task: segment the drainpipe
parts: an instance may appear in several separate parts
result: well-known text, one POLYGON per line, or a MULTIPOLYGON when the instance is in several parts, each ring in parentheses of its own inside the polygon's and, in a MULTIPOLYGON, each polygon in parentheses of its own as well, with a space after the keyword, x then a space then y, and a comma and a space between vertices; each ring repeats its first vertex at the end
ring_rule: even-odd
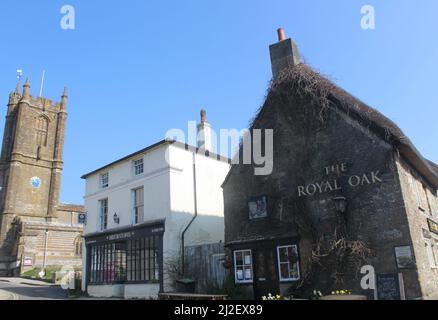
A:
POLYGON ((188 230, 196 218, 198 214, 197 205, 197 195, 196 174, 196 169, 195 152, 193 152, 193 178, 194 198, 194 215, 186 227, 183 231, 181 237, 181 251, 182 249, 181 256, 181 275, 185 275, 185 261, 184 257, 185 241, 185 234, 188 230))

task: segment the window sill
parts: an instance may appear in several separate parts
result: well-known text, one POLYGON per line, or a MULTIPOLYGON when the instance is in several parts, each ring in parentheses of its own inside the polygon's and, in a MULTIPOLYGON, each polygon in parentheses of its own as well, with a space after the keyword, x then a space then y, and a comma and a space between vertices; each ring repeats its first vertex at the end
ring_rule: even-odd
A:
POLYGON ((282 279, 281 278, 280 283, 288 283, 295 282, 300 280, 300 278, 295 278, 297 279, 282 279))
POLYGON ((244 282, 240 281, 235 281, 235 285, 236 284, 240 285, 253 284, 253 281, 242 281, 244 282))

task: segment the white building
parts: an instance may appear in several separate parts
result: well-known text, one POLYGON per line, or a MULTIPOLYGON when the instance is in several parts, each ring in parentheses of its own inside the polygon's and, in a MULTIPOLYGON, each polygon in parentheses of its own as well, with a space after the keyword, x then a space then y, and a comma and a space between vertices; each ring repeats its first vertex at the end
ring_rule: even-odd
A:
POLYGON ((212 146, 205 141, 206 133, 205 126, 200 126, 199 138, 203 140, 199 149, 176 141, 164 140, 109 164, 83 176, 86 181, 85 206, 87 221, 85 229, 85 251, 84 258, 83 287, 91 296, 102 297, 117 296, 126 298, 137 297, 156 297, 159 292, 170 292, 175 284, 170 270, 179 265, 181 249, 185 246, 223 242, 224 235, 223 198, 221 185, 230 168, 229 159, 221 157, 210 152, 205 153, 205 146, 212 146))

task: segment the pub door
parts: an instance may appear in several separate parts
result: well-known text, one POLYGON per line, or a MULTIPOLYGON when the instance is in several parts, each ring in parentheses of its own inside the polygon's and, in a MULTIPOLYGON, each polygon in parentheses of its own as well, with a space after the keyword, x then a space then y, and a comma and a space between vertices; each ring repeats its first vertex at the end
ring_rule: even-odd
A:
POLYGON ((280 293, 278 277, 277 273, 276 254, 274 248, 270 247, 264 247, 253 250, 255 254, 254 273, 254 293, 256 299, 261 299, 263 295, 266 296, 269 294, 276 295, 280 293))

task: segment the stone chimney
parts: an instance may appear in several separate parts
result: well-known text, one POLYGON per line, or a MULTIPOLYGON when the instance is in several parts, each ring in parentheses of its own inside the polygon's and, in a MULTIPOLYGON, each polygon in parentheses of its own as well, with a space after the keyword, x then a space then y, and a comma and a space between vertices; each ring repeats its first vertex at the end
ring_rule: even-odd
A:
POLYGON ((283 28, 279 28, 277 31, 278 37, 278 42, 274 44, 270 45, 270 53, 272 70, 273 78, 277 78, 281 71, 286 68, 292 66, 299 64, 299 56, 298 49, 294 41, 290 38, 286 39, 285 32, 283 28))
POLYGON ((199 148, 206 151, 212 151, 212 143, 211 130, 211 126, 206 120, 206 111, 205 109, 201 109, 200 116, 201 114, 201 122, 197 127, 197 140, 198 148, 199 148))

